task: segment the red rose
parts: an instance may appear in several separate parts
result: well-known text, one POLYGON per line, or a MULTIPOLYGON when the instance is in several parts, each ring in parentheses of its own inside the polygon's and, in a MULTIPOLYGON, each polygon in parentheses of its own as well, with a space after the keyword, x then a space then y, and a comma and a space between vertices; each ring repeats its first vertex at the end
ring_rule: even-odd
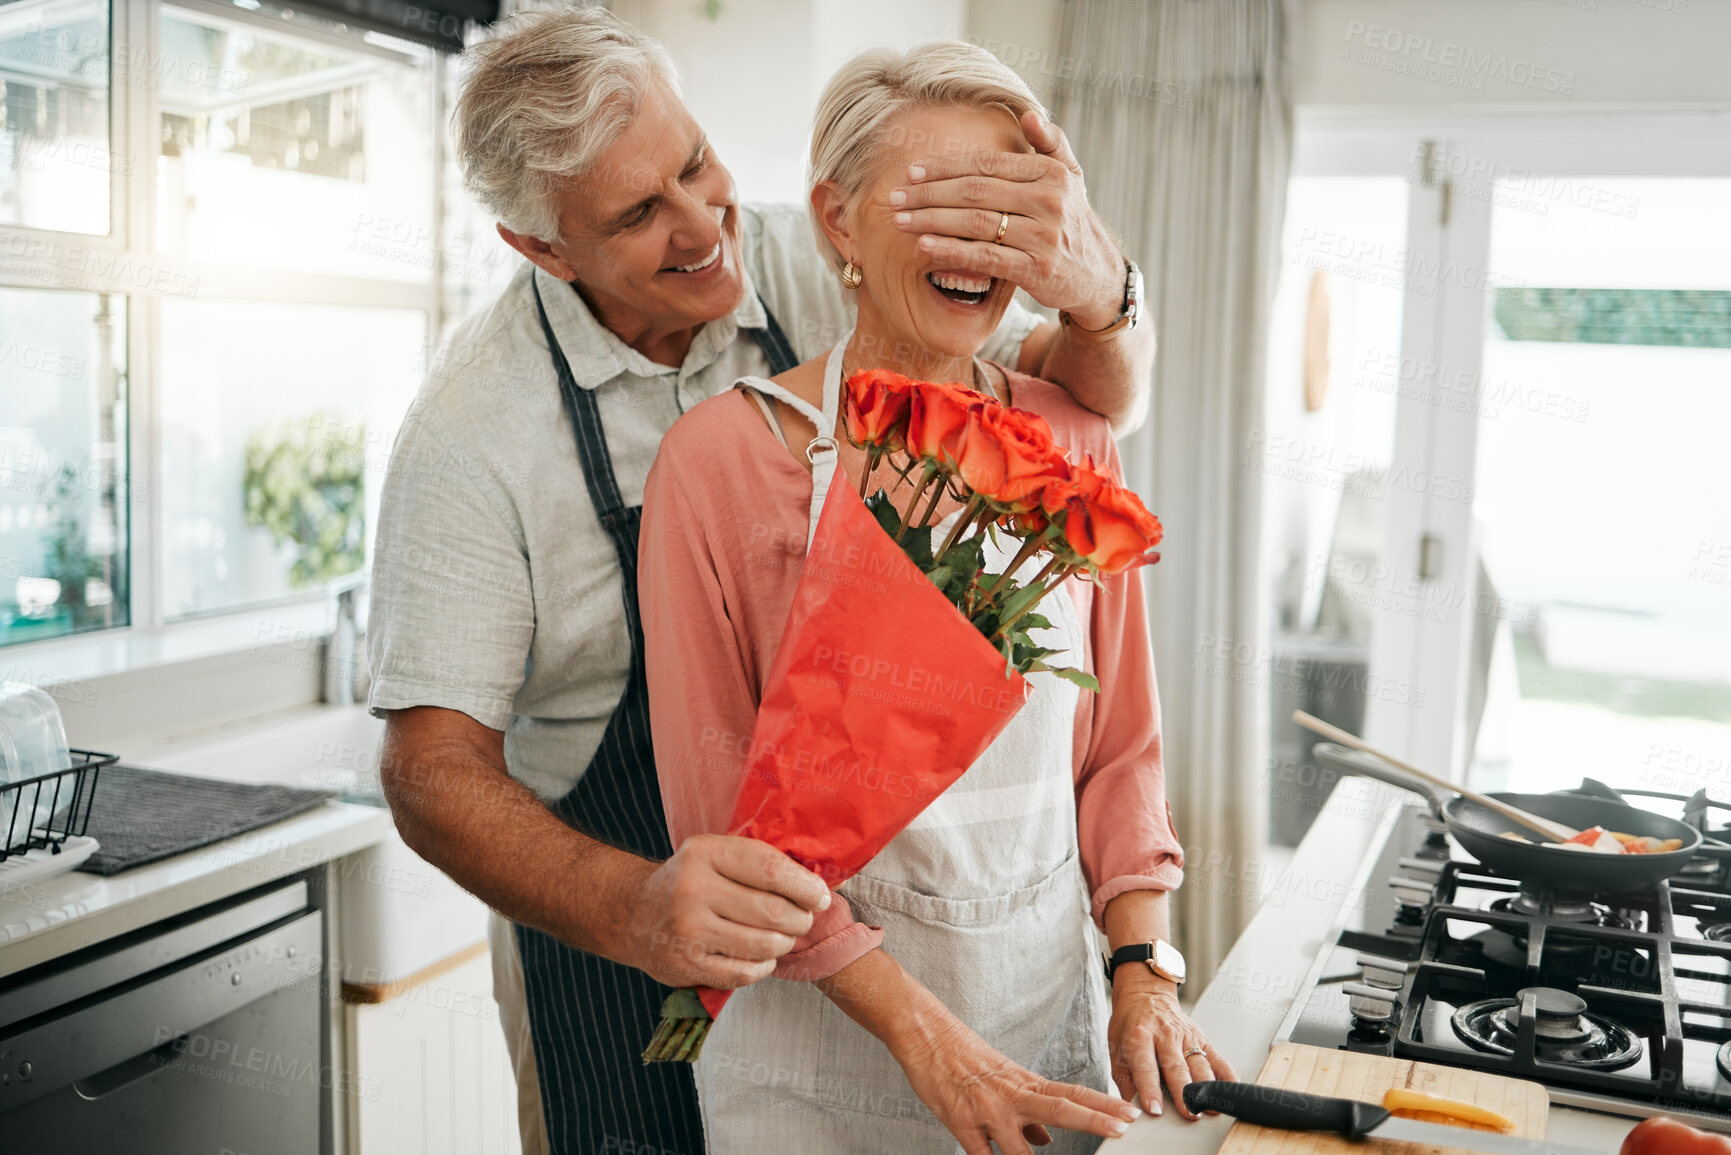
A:
POLYGON ((912 384, 906 446, 912 456, 953 468, 956 461, 970 406, 979 403, 977 394, 957 386, 917 382, 912 384))
MULTIPOLYGON (((1091 459, 1086 465, 1074 467, 1073 485, 1064 501, 1063 537, 1070 549, 1099 574, 1112 575, 1159 560, 1151 551, 1161 540, 1164 532, 1158 519, 1148 511, 1137 495, 1092 466, 1091 459)), ((1055 513, 1049 503, 1044 507, 1055 513)))
POLYGON ((900 374, 885 370, 858 370, 847 381, 846 420, 849 438, 862 447, 895 451, 901 449, 913 391, 913 384, 900 374))
POLYGON ((971 490, 1016 514, 1038 507, 1049 482, 1068 479, 1068 464, 1054 449, 1052 433, 1044 419, 1026 411, 998 406, 978 405, 971 407, 960 444, 957 469, 962 480, 971 490))

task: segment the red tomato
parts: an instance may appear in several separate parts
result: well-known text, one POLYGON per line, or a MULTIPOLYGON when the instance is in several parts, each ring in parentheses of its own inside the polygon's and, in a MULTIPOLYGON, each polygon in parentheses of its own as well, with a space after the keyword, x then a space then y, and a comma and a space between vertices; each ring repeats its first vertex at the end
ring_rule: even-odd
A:
POLYGON ((1619 1155, 1731 1155, 1731 1137, 1701 1131, 1669 1118, 1655 1117, 1643 1121, 1628 1134, 1620 1148, 1619 1155))

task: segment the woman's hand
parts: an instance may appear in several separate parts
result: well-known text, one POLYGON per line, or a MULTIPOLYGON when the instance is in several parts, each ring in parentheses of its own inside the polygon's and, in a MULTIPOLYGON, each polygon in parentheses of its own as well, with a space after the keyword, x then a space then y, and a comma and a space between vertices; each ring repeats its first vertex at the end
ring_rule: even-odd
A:
POLYGON ((1055 1082, 1031 1073, 995 1050, 953 1015, 947 1022, 919 1034, 916 1041, 891 1048, 917 1094, 957 1140, 967 1155, 990 1155, 991 1143, 1004 1155, 1031 1155, 1030 1147, 1050 1143, 1049 1126, 1107 1137, 1121 1136, 1140 1112, 1133 1106, 1086 1087, 1055 1082))
POLYGON ((1125 285, 1125 261, 1105 224, 1089 203, 1081 168, 1061 130, 1031 110, 1021 117, 1022 128, 1035 153, 967 153, 922 159, 909 168, 909 185, 891 190, 890 205, 899 211, 894 221, 901 231, 921 234, 921 254, 935 264, 1014 281, 1041 305, 1070 312, 1078 324, 1091 329, 1104 328, 1119 317, 1125 285), (997 237, 1007 215, 1001 242, 997 237))
POLYGON ((1161 1114, 1161 1081, 1168 1087, 1180 1113, 1186 1118, 1197 1118, 1184 1104, 1181 1091, 1188 1082, 1216 1079, 1236 1080, 1234 1069, 1204 1037, 1179 1004, 1176 985, 1149 972, 1139 971, 1134 965, 1120 966, 1113 981, 1113 1009, 1108 1032, 1112 1077, 1123 1097, 1139 1103, 1151 1114, 1161 1114))

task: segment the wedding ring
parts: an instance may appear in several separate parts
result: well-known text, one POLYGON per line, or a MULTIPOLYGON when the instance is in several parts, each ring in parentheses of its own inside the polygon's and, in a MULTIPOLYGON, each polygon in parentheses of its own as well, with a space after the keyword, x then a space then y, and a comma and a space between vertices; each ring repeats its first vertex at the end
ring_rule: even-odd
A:
POLYGON ((1199 1047, 1184 1051, 1182 1057, 1187 1058, 1193 1055, 1205 1054, 1204 1049, 1199 1047))
POLYGON ((993 243, 1002 245, 1010 220, 1010 215, 1007 213, 1001 213, 1001 218, 997 233, 993 243))

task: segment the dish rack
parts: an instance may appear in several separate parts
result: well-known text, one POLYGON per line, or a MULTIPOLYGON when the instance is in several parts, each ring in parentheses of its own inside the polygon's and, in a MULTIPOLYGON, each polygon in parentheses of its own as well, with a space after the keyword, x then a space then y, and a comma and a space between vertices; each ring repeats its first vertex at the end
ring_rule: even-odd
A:
POLYGON ((97 840, 85 834, 101 769, 117 763, 118 755, 73 749, 68 768, 0 786, 0 888, 73 870, 99 848, 97 840), (49 802, 50 818, 44 826, 34 826, 32 819, 42 802, 49 802))

